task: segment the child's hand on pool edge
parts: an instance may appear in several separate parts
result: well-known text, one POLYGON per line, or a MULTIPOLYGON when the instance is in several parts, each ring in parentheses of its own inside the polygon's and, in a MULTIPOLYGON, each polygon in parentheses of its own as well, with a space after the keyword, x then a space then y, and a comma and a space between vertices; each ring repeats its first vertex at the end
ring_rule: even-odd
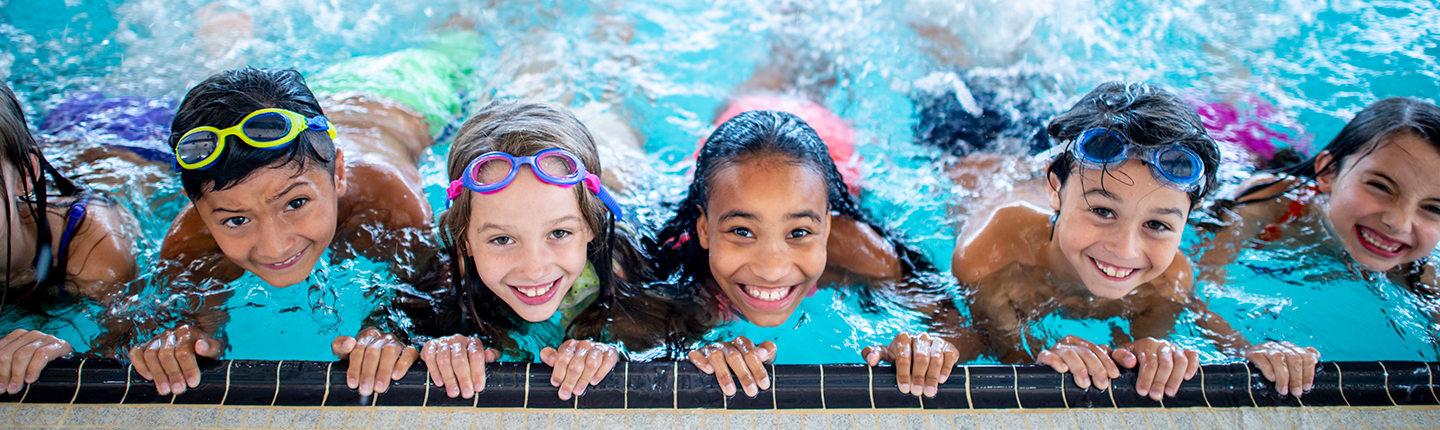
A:
POLYGON ((1276 342, 1272 341, 1255 345, 1245 350, 1245 357, 1260 369, 1265 378, 1275 383, 1275 388, 1280 395, 1292 394, 1299 399, 1305 391, 1312 389, 1316 365, 1319 361, 1320 353, 1313 347, 1302 348, 1291 342, 1276 342))
POLYGON ((540 357, 544 363, 553 367, 551 382, 552 386, 559 387, 558 395, 561 400, 568 400, 573 396, 583 395, 588 385, 597 385, 611 372, 618 361, 619 356, 618 349, 610 345, 584 340, 565 340, 558 348, 545 347, 541 350, 540 357))
POLYGON ((717 342, 689 352, 688 357, 690 361, 704 372, 715 375, 723 393, 728 396, 736 394, 735 380, 731 378, 731 373, 737 379, 748 397, 755 397, 760 390, 768 390, 771 386, 771 382, 763 363, 772 361, 775 357, 776 347, 773 342, 767 341, 757 346, 743 335, 729 342, 717 342))
POLYGON ((487 349, 479 339, 457 334, 441 338, 436 338, 426 342, 421 351, 421 358, 426 364, 431 379, 437 386, 446 388, 447 395, 452 398, 462 396, 467 399, 484 390, 486 383, 485 364, 498 360, 499 352, 493 349, 487 349))
POLYGON ((1111 355, 1112 351, 1108 346, 1096 344, 1082 338, 1071 335, 1064 338, 1051 348, 1043 351, 1037 356, 1036 363, 1046 365, 1061 373, 1072 373, 1077 386, 1087 390, 1092 384, 1098 389, 1103 391, 1110 387, 1110 380, 1119 377, 1119 371, 1111 355))
POLYGON ((183 325, 174 329, 167 330, 148 342, 133 348, 129 351, 129 357, 137 373, 146 379, 155 382, 159 395, 182 394, 189 388, 197 387, 201 376, 196 359, 196 355, 211 358, 218 357, 224 350, 223 344, 206 333, 189 325, 183 325))
POLYGON ((17 329, 0 339, 0 384, 6 384, 0 391, 9 394, 17 394, 27 384, 37 380, 41 370, 53 359, 70 354, 74 350, 68 342, 37 330, 29 331, 21 329, 17 329))
POLYGON ((1157 401, 1164 396, 1175 396, 1181 383, 1192 378, 1199 369, 1198 352, 1185 349, 1168 341, 1148 338, 1137 339, 1134 343, 1115 348, 1111 355, 1114 360, 1125 368, 1134 368, 1139 365, 1136 390, 1141 396, 1148 396, 1157 401))
POLYGON ((338 357, 348 359, 347 384, 350 388, 359 390, 360 395, 367 396, 375 392, 382 393, 386 391, 391 380, 400 380, 418 357, 418 353, 413 346, 404 345, 394 334, 385 333, 374 327, 367 327, 360 330, 355 337, 339 336, 332 342, 332 352, 338 357))
POLYGON ((946 381, 959 357, 959 351, 953 344, 929 333, 923 333, 916 335, 901 333, 895 337, 889 346, 874 345, 864 348, 861 353, 869 366, 875 366, 881 361, 888 361, 895 364, 897 383, 899 391, 917 396, 923 395, 934 398, 938 391, 938 385, 946 381))

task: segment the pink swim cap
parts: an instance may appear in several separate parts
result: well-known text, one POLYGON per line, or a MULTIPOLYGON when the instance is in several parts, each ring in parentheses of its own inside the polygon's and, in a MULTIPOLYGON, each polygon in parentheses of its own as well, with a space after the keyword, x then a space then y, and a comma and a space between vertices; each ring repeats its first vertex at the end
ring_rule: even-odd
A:
MULTIPOLYGON (((855 151, 855 131, 848 121, 840 117, 821 105, 796 97, 772 94, 750 94, 732 100, 727 109, 716 118, 715 124, 719 125, 743 112, 755 110, 770 110, 788 112, 801 118, 812 128, 827 146, 831 158, 838 169, 852 196, 859 196, 861 189, 861 158, 855 151)), ((701 146, 705 143, 702 137, 701 146)))

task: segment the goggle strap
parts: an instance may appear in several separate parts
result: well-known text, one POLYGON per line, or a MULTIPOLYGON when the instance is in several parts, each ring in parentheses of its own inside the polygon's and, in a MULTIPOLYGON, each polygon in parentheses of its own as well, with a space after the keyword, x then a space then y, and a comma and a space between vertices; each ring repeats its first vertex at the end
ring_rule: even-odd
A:
POLYGON ((587 188, 597 195, 615 216, 617 220, 624 219, 624 214, 620 206, 606 190, 601 185, 601 180, 597 175, 587 172, 584 182, 587 188))
POLYGON ((463 191, 464 191, 465 187, 462 179, 458 179, 451 182, 447 189, 448 201, 452 201, 460 196, 463 191))

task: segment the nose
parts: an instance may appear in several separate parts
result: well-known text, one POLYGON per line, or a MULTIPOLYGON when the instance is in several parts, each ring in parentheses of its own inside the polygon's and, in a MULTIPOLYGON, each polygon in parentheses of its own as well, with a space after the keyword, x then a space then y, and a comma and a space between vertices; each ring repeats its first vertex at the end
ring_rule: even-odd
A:
POLYGON ((750 265, 752 273, 763 281, 774 283, 783 280, 793 266, 793 259, 782 240, 764 244, 759 249, 760 251, 750 265))
POLYGON ((518 264, 517 273, 528 281, 545 281, 548 276, 553 263, 554 257, 553 252, 545 246, 526 246, 518 264))
POLYGON ((1138 233, 1132 229, 1127 229, 1126 231, 1120 232, 1116 232, 1112 239, 1107 242, 1107 249, 1118 258, 1127 260, 1138 257, 1140 254, 1138 233))
POLYGON ((1385 233, 1395 235, 1408 233, 1412 224, 1412 212, 1404 209, 1392 209, 1386 211, 1381 218, 1382 222, 1389 231, 1385 233))
POLYGON ((270 260, 282 259, 291 257, 285 254, 290 251, 296 242, 295 236, 289 223, 274 219, 267 220, 256 220, 261 226, 257 240, 256 250, 260 257, 270 260))

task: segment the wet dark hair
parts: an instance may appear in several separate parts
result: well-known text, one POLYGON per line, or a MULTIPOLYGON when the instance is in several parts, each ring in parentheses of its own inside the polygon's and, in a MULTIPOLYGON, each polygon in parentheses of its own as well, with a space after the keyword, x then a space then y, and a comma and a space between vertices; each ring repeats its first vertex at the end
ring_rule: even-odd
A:
MULTIPOLYGON (((1191 107, 1177 96, 1159 87, 1146 83, 1107 82, 1100 85, 1086 95, 1069 110, 1055 117, 1046 128, 1051 139, 1072 144, 1085 131, 1091 129, 1104 129, 1118 133, 1133 144, 1145 148, 1158 148, 1179 145, 1194 151, 1200 158, 1205 171, 1202 186, 1188 193, 1193 207, 1214 191, 1220 154, 1217 144, 1207 133, 1199 116, 1191 107)), ((1047 173, 1057 176, 1063 187, 1070 174, 1079 166, 1070 151, 1063 151, 1050 164, 1047 173)))
MULTIPOLYGON (((629 350, 645 350, 661 344, 666 333, 656 333, 675 312, 671 307, 639 286, 655 280, 654 272, 628 233, 617 225, 615 217, 598 197, 584 186, 574 186, 574 190, 582 216, 595 236, 587 246, 587 259, 598 275, 600 287, 594 302, 577 313, 567 331, 570 338, 622 342, 629 350), (627 279, 616 276, 615 264, 619 264, 627 279)), ((588 172, 598 175, 603 171, 597 149, 589 130, 566 109, 556 104, 516 100, 498 100, 484 107, 461 126, 448 156, 449 181, 458 180, 471 161, 485 153, 499 151, 518 156, 528 156, 550 148, 563 148, 579 157, 588 172)), ((454 202, 454 206, 440 215, 440 237, 448 254, 459 307, 482 339, 511 353, 521 353, 509 334, 520 330, 525 321, 483 283, 474 267, 473 258, 467 255, 464 236, 471 223, 470 214, 475 193, 465 190, 454 202)))
MULTIPOLYGON (((0 82, 0 137, 4 147, 0 151, 0 161, 16 169, 18 181, 29 189, 29 196, 22 192, 20 200, 27 203, 24 208, 16 208, 13 201, 7 200, 4 205, 6 219, 13 217, 17 210, 28 210, 36 223, 37 235, 34 263, 35 282, 25 295, 29 295, 38 287, 47 287, 63 283, 65 276, 66 255, 56 255, 52 248, 52 235, 45 209, 48 205, 47 174, 54 182, 54 186, 63 196, 76 195, 80 189, 78 185, 54 169, 45 158, 27 125, 23 109, 13 90, 5 82, 0 82), (37 164, 30 163, 31 157, 35 157, 37 164)), ((11 284, 8 274, 12 271, 10 267, 6 267, 7 278, 4 285, 0 285, 5 290, 0 295, 0 308, 11 299, 8 295, 11 284)), ((4 259, 8 262, 13 251, 7 242, 4 259)), ((0 186, 8 194, 8 185, 0 181, 0 186)))
MULTIPOLYGON (((708 251, 700 246, 697 234, 697 220, 707 206, 715 173, 737 164, 761 160, 781 160, 811 169, 823 178, 827 189, 827 200, 830 212, 849 217, 869 226, 888 240, 897 253, 906 275, 922 272, 934 272, 934 267, 923 255, 900 240, 899 236, 873 221, 849 192, 825 145, 810 126, 793 114, 776 111, 749 111, 740 114, 720 125, 707 139, 698 156, 693 181, 685 198, 679 205, 675 217, 666 223, 649 249, 660 274, 672 274, 671 279, 676 282, 670 294, 680 297, 692 296, 702 302, 712 302, 716 299, 713 292, 698 286, 711 277, 708 251)), ((701 312, 712 312, 719 307, 702 303, 701 312)))
POLYGON ((1316 155, 1279 170, 1294 176, 1310 178, 1338 171, 1344 162, 1357 155, 1364 157, 1380 147, 1382 142, 1402 133, 1413 133, 1440 151, 1440 106, 1417 99, 1405 97, 1392 97, 1375 102, 1358 113, 1322 150, 1333 156, 1333 161, 1327 165, 1323 171, 1315 171, 1316 155))
MULTIPOLYGON (((201 82, 189 91, 180 105, 171 127, 169 145, 172 149, 185 133, 197 127, 209 126, 223 129, 237 125, 243 118, 257 110, 268 108, 286 109, 310 117, 323 115, 320 105, 298 71, 291 69, 259 69, 247 67, 218 73, 201 82)), ((262 168, 277 168, 294 164, 302 174, 309 163, 314 163, 334 175, 335 144, 324 131, 306 130, 298 135, 289 145, 279 149, 257 149, 233 137, 225 142, 224 153, 209 168, 201 170, 180 169, 180 177, 185 192, 192 200, 202 198, 206 192, 225 190, 245 180, 262 168)))

